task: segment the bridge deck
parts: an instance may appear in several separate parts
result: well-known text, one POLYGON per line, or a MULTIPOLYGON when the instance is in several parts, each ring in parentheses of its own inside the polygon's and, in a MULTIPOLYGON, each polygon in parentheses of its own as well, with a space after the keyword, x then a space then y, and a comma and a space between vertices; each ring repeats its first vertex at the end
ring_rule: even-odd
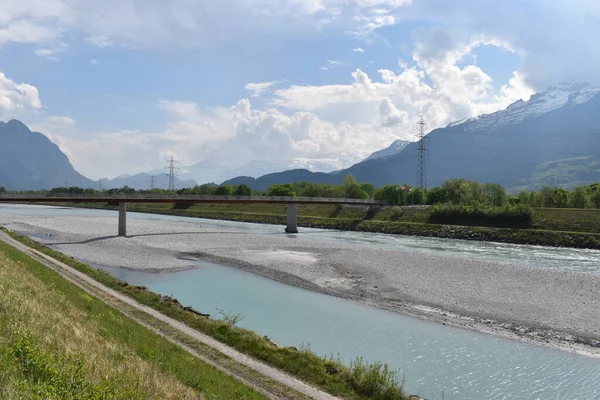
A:
POLYGON ((264 196, 260 197, 256 196, 252 197, 236 196, 208 196, 186 197, 129 197, 125 196, 107 197, 90 197, 68 196, 53 197, 31 196, 22 196, 6 195, 0 197, 0 202, 8 203, 13 202, 40 202, 63 203, 99 203, 116 202, 139 203, 221 203, 244 204, 334 204, 357 205, 382 205, 385 203, 373 200, 330 198, 290 197, 268 197, 264 196))

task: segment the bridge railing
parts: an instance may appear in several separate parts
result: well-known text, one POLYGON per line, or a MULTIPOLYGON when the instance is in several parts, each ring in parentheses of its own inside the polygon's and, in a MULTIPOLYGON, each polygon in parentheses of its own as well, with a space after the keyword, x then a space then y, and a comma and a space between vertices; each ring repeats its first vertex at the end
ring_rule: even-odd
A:
POLYGON ((92 196, 81 193, 55 193, 43 195, 41 194, 23 194, 1 193, 0 198, 5 199, 40 199, 49 198, 71 199, 75 200, 79 198, 84 199, 92 199, 96 200, 103 199, 107 201, 128 200, 138 200, 142 199, 155 200, 167 199, 172 200, 201 200, 208 201, 213 200, 217 201, 230 200, 265 201, 292 202, 290 203, 301 202, 341 203, 350 204, 366 204, 381 205, 385 202, 369 199, 332 198, 314 197, 269 196, 245 196, 223 195, 177 195, 135 194, 114 194, 105 196, 96 194, 92 196))

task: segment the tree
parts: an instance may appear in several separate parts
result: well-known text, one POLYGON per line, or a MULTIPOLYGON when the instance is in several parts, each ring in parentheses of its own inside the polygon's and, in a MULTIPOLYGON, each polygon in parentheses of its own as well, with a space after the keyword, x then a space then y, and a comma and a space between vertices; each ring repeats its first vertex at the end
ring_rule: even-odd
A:
MULTIPOLYGON (((318 185, 313 183, 307 182, 298 182, 294 184, 295 190, 298 196, 305 197, 323 197, 323 185, 318 185)), ((324 196, 327 197, 329 196, 324 196)))
POLYGON ((206 183, 195 187, 194 190, 195 193, 201 195, 214 195, 218 187, 219 186, 214 183, 206 183))
POLYGON ((400 189, 398 185, 384 185, 384 186, 376 190, 373 196, 374 199, 380 201, 384 201, 391 205, 399 204, 399 193, 400 189))
POLYGON ((347 198, 365 199, 369 197, 369 196, 360 186, 355 178, 351 174, 344 177, 344 182, 343 186, 344 190, 344 197, 347 198))
POLYGON ((529 204, 530 200, 530 195, 527 191, 523 190, 518 194, 519 204, 529 204))
POLYGON ((600 208, 600 190, 596 190, 590 197, 591 202, 593 203, 595 208, 600 208))
POLYGON ((345 197, 351 199, 368 199, 369 197, 368 193, 363 190, 359 185, 352 185, 345 190, 345 197))
POLYGON ((6 191, 5 187, 1 186, 0 187, 0 193, 4 193, 6 191))
POLYGON ((446 192, 442 187, 435 187, 429 190, 428 190, 425 203, 429 205, 433 205, 446 202, 448 200, 446 192))
POLYGON ((487 183, 483 185, 483 190, 489 204, 493 206, 505 206, 507 196, 504 187, 499 184, 495 183, 487 183))
POLYGON ((589 202, 588 195, 584 187, 575 187, 571 195, 571 206, 574 208, 583 208, 587 207, 589 202))
POLYGON ((214 193, 216 195, 233 195, 234 191, 234 189, 232 186, 228 185, 221 185, 217 187, 214 193))
POLYGON ((296 195, 294 188, 291 184, 285 184, 281 185, 279 184, 276 184, 269 186, 266 193, 266 196, 284 196, 295 197, 296 195))
POLYGON ((407 204, 416 205, 420 205, 425 203, 426 197, 426 193, 423 189, 419 188, 414 188, 410 190, 409 195, 407 199, 407 204))
POLYGON ((235 190, 234 194, 238 196, 251 196, 252 192, 251 188, 248 186, 244 184, 240 184, 235 190))
POLYGON ((569 201, 569 193, 566 189, 560 188, 554 188, 551 194, 554 207, 559 208, 564 208, 568 207, 569 201))
POLYGON ((347 188, 354 185, 358 186, 358 182, 354 176, 350 174, 348 175, 346 175, 344 179, 344 186, 347 188))
POLYGON ((445 191, 447 200, 455 204, 463 204, 469 202, 470 194, 470 183, 466 179, 460 178, 444 181, 441 188, 445 191))
POLYGON ((374 194, 376 189, 374 185, 369 183, 362 183, 364 184, 360 184, 360 188, 364 191, 370 196, 374 196, 372 195, 374 194))

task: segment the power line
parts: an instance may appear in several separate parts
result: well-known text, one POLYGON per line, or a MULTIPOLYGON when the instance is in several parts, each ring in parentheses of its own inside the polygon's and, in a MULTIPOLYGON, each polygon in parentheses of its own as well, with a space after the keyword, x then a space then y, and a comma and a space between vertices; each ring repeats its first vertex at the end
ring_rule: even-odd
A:
POLYGON ((426 139, 425 129, 427 124, 424 119, 422 115, 418 123, 419 127, 419 131, 417 135, 418 143, 417 152, 418 156, 417 167, 417 186, 422 189, 426 189, 426 160, 427 150, 425 141, 426 139))
POLYGON ((180 168, 175 167, 176 159, 175 161, 172 155, 171 156, 170 160, 167 161, 168 165, 165 169, 169 170, 169 181, 168 190, 170 191, 174 191, 175 189, 175 180, 176 176, 175 171, 176 170, 180 168))
POLYGON ((155 177, 156 176, 152 175, 150 177, 150 189, 153 190, 154 190, 156 186, 155 185, 155 177))

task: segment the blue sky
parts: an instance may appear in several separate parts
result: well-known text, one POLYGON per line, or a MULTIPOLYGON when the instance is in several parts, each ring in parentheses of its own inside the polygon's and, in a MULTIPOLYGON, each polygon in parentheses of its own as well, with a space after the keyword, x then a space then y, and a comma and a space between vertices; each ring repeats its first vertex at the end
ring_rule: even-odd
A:
POLYGON ((238 169, 267 160, 278 166, 319 158, 333 168, 344 167, 399 138, 412 139, 419 116, 423 113, 431 128, 499 109, 561 80, 596 82, 598 51, 591 38, 597 33, 600 8, 594 1, 578 0, 578 7, 567 7, 558 1, 376 0, 301 0, 145 1, 143 8, 138 0, 3 0, 0 26, 0 120, 17 118, 48 136, 66 152, 77 169, 93 178, 145 171, 160 167, 171 154, 184 165, 205 162, 222 165, 211 172, 217 180, 223 169, 238 169))

